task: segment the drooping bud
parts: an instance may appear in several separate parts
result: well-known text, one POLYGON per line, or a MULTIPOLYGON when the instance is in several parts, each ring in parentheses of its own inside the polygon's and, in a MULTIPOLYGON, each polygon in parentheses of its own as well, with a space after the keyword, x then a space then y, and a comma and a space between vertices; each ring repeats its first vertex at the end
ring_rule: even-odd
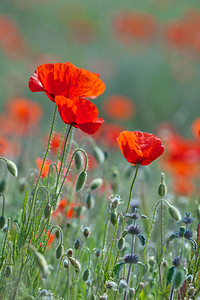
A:
POLYGON ((50 217, 51 213, 51 205, 48 203, 47 203, 44 209, 44 215, 45 219, 48 219, 50 217))
POLYGON ((9 278, 12 273, 12 267, 9 265, 7 265, 5 269, 5 277, 8 278, 9 278))
POLYGON ((62 256, 64 252, 64 248, 62 244, 59 244, 56 250, 56 258, 58 259, 62 256))
POLYGON ((86 171, 82 171, 78 176, 76 183, 76 192, 80 191, 84 186, 86 182, 87 178, 87 174, 86 171))
POLYGON ((86 198, 85 202, 86 200, 86 206, 89 211, 94 205, 94 197, 90 191, 88 194, 87 192, 86 198))
POLYGON ((67 251, 67 255, 70 257, 74 256, 73 255, 73 249, 71 248, 70 247, 67 251))
POLYGON ((80 248, 81 244, 81 240, 79 238, 77 239, 76 240, 74 244, 74 248, 77 250, 80 248))
POLYGON ((89 271, 87 268, 84 272, 82 277, 84 281, 87 281, 89 277, 89 271))
POLYGON ((76 169, 79 171, 81 168, 83 164, 83 158, 82 154, 78 151, 77 151, 74 158, 75 162, 76 169))
POLYGON ((70 262, 74 268, 78 271, 80 271, 81 270, 81 266, 80 262, 76 259, 72 257, 68 257, 70 262))
POLYGON ((168 208, 168 210, 171 216, 175 221, 179 222, 182 218, 180 213, 179 210, 175 207, 171 205, 169 205, 168 208))
POLYGON ((11 160, 6 160, 6 166, 9 172, 15 177, 17 177, 18 173, 17 167, 14 162, 10 161, 11 160))
POLYGON ((49 274, 50 273, 49 268, 46 261, 45 257, 38 251, 37 251, 35 247, 31 245, 29 245, 29 246, 34 253, 35 255, 35 259, 41 272, 43 277, 46 278, 49 274))
POLYGON ((90 234, 90 229, 88 227, 84 227, 83 229, 83 233, 84 237, 86 237, 87 238, 90 234))
POLYGON ((93 152, 94 156, 96 160, 99 164, 103 164, 105 159, 105 157, 104 153, 101 149, 101 148, 96 145, 95 147, 94 145, 93 152))
POLYGON ((95 253, 95 256, 98 257, 101 255, 101 250, 99 249, 97 249, 95 253))
POLYGON ((95 178, 90 184, 90 189, 92 190, 96 190, 102 186, 103 182, 102 178, 95 178))

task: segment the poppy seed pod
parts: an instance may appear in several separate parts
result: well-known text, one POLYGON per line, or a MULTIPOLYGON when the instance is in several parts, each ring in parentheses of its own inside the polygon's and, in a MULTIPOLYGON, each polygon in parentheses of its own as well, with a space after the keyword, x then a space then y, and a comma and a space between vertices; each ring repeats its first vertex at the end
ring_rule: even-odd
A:
POLYGON ((101 178, 95 178, 90 184, 90 189, 92 190, 96 190, 101 187, 103 183, 103 179, 101 178))
POLYGON ((17 167, 14 162, 13 162, 9 160, 6 161, 6 166, 9 172, 15 177, 17 177, 18 173, 17 167))
POLYGON ((96 160, 99 164, 103 164, 105 159, 105 157, 104 153, 101 149, 101 148, 96 145, 95 145, 93 149, 93 153, 96 160))
POLYGON ((2 229, 5 225, 6 224, 6 220, 5 216, 0 216, 0 229, 2 229))
POLYGON ((64 248, 62 244, 59 244, 59 245, 56 250, 56 258, 58 259, 62 256, 64 252, 64 248))
POLYGON ((80 191, 84 186, 87 179, 87 175, 86 171, 82 171, 78 176, 76 184, 76 192, 80 191))
POLYGON ((75 166, 78 171, 80 170, 83 165, 83 157, 79 151, 77 151, 74 158, 75 162, 75 166))
POLYGON ((178 209, 175 207, 171 205, 169 205, 168 208, 168 210, 171 216, 175 221, 179 222, 181 219, 181 215, 178 209))

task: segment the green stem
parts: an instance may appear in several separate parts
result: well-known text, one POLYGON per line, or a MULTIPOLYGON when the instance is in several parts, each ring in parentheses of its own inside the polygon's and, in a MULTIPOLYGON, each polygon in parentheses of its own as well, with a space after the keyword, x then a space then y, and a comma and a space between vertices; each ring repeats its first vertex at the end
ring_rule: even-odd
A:
POLYGON ((61 152, 61 148, 63 143, 65 132, 67 125, 66 123, 65 126, 64 126, 61 138, 58 150, 56 160, 56 165, 57 165, 60 155, 61 152))
POLYGON ((88 270, 90 266, 90 258, 91 254, 89 249, 90 248, 86 247, 84 248, 83 248, 81 252, 80 257, 80 259, 82 255, 85 250, 88 252, 88 270))
POLYGON ((5 206, 5 195, 2 193, 0 193, 0 196, 2 196, 3 200, 2 212, 2 216, 4 216, 5 206))
POLYGON ((26 233, 28 236, 30 228, 29 224, 32 212, 32 210, 35 205, 37 191, 39 184, 42 173, 47 156, 49 151, 51 138, 52 137, 54 125, 56 117, 57 110, 57 106, 55 104, 54 115, 53 113, 53 118, 50 131, 48 142, 46 152, 44 156, 44 157, 40 171, 36 184, 31 206, 30 209, 27 222, 27 231, 26 233))

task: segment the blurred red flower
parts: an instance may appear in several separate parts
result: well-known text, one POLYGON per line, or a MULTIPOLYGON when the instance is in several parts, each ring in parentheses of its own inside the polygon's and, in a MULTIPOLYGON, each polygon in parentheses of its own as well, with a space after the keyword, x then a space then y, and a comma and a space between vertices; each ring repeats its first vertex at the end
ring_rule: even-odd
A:
MULTIPOLYGON (((49 168, 52 162, 51 160, 46 160, 43 167, 42 174, 41 173, 42 178, 46 177, 48 176, 49 168)), ((36 160, 37 167, 39 172, 40 172, 42 166, 43 160, 43 159, 38 157, 36 160)), ((61 163, 60 162, 59 160, 57 166, 58 167, 58 171, 59 171, 61 163)))
POLYGON ((130 118, 134 115, 135 111, 135 106, 132 100, 127 97, 118 95, 112 95, 108 97, 107 97, 104 102, 103 105, 103 110, 105 114, 111 118, 122 120, 125 120, 130 118))
POLYGON ((200 116, 199 118, 195 119, 192 124, 192 129, 191 127, 192 131, 192 132, 195 138, 196 137, 198 140, 200 137, 200 116))
POLYGON ((35 125, 39 122, 42 116, 43 112, 42 107, 37 103, 33 102, 29 99, 21 97, 22 98, 16 98, 9 101, 7 105, 7 110, 10 118, 15 122, 15 126, 17 126, 21 128, 19 130, 24 134, 28 132, 30 128, 30 126, 35 125))
MULTIPOLYGON (((51 152, 54 152, 52 153, 57 154, 61 140, 62 136, 62 134, 58 132, 54 132, 51 138, 50 144, 50 148, 51 152)), ((45 138, 45 145, 47 146, 49 136, 48 134, 45 138)), ((61 147, 61 151, 63 150, 64 142, 63 140, 61 147)))
POLYGON ((155 36, 157 28, 157 23, 155 17, 147 13, 136 11, 123 11, 125 12, 121 12, 117 15, 116 16, 114 20, 114 29, 116 33, 116 34, 122 42, 128 43, 132 42, 133 38, 141 41, 148 42, 152 40, 155 36))
POLYGON ((55 96, 64 96, 71 99, 79 97, 95 98, 104 92, 105 88, 105 84, 103 82, 99 77, 99 75, 84 69, 79 69, 69 62, 64 63, 44 64, 39 66, 35 71, 34 76, 31 76, 29 82, 29 87, 32 92, 45 92, 51 101, 55 102, 55 96))
POLYGON ((95 133, 94 139, 97 140, 102 143, 106 145, 111 148, 114 148, 118 146, 117 142, 116 140, 122 130, 123 130, 121 126, 120 126, 116 124, 106 123, 104 124, 103 124, 97 132, 98 133, 95 133))
POLYGON ((59 214, 63 214, 65 211, 65 209, 67 205, 67 200, 68 199, 64 198, 60 200, 58 206, 55 211, 52 211, 54 212, 50 215, 54 218, 56 218, 59 214))
POLYGON ((18 155, 20 151, 20 145, 16 142, 11 141, 6 137, 2 135, 0 135, 0 156, 14 157, 18 155))
POLYGON ((55 99, 56 104, 58 108, 60 115, 64 123, 69 124, 75 127, 80 129, 84 132, 90 134, 92 134, 96 132, 104 121, 102 118, 98 118, 98 110, 94 104, 90 101, 85 99, 74 98, 73 100, 71 99, 66 98, 63 96, 57 96, 55 99))
POLYGON ((132 132, 128 131, 122 131, 117 139, 118 143, 121 151, 127 161, 133 164, 148 165, 157 158, 164 152, 164 147, 162 144, 160 139, 156 136, 155 135, 143 132, 137 131, 132 132))

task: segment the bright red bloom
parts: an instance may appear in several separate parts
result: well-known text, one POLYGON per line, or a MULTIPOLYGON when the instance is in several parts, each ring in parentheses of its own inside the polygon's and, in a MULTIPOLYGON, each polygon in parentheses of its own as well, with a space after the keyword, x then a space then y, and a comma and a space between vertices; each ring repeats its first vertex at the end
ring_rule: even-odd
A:
POLYGON ((128 131, 122 131, 117 139, 118 143, 121 151, 127 161, 133 164, 148 165, 157 158, 164 152, 164 147, 162 144, 160 139, 156 136, 155 135, 143 132, 137 131, 132 132, 128 131))
POLYGON ((106 115, 112 118, 121 120, 125 120, 132 117, 133 116, 135 111, 135 107, 133 101, 127 97, 118 95, 111 95, 105 99, 105 101, 103 104, 103 109, 106 115))
POLYGON ((89 100, 76 98, 72 100, 72 99, 65 98, 64 96, 57 96, 55 99, 56 104, 58 108, 60 115, 64 123, 69 124, 75 127, 80 129, 84 132, 90 134, 92 134, 96 132, 104 121, 102 118, 98 118, 98 110, 94 104, 90 101, 89 100))
POLYGON ((55 102, 55 96, 64 96, 70 99, 80 97, 95 98, 104 92, 105 88, 105 84, 103 82, 99 77, 99 75, 84 69, 79 69, 69 62, 64 63, 59 63, 51 64, 49 63, 41 65, 35 70, 34 76, 31 76, 29 82, 29 87, 32 92, 45 92, 51 101, 55 102))

